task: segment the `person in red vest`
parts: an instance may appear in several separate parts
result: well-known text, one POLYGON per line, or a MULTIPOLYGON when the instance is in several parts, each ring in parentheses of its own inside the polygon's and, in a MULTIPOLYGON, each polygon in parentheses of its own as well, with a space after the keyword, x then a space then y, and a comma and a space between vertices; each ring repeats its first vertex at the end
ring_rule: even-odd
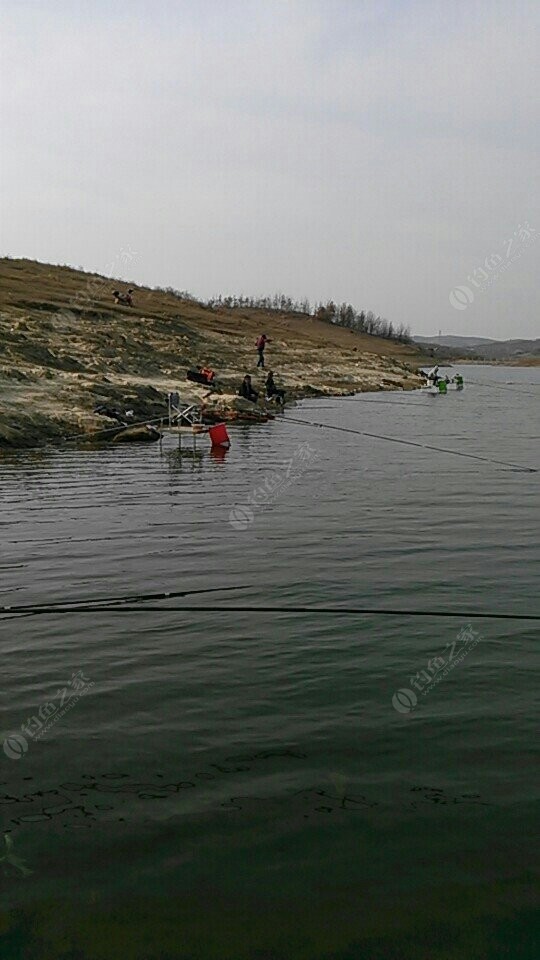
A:
POLYGON ((258 352, 259 358, 257 364, 257 368, 260 367, 265 368, 264 357, 264 350, 267 342, 271 342, 264 332, 256 341, 256 347, 258 352))

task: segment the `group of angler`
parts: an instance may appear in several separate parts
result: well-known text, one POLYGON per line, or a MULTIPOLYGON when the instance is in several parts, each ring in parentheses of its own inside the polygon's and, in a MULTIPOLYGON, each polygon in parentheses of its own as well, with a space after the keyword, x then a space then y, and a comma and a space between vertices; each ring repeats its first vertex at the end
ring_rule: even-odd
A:
MULTIPOLYGON (((265 382, 266 393, 264 398, 269 402, 273 400, 281 406, 285 401, 285 392, 277 387, 274 380, 272 371, 269 371, 265 382)), ((239 390, 239 396, 254 403, 258 402, 259 394, 253 387, 250 375, 246 375, 239 390)))
MULTIPOLYGON (((276 386, 272 370, 268 370, 265 382, 265 398, 267 402, 273 401, 282 407, 285 402, 285 391, 276 386)), ((207 367, 199 367, 194 371, 188 371, 187 377, 190 381, 199 383, 209 386, 211 392, 215 387, 216 376, 214 371, 207 367)), ((253 386, 251 377, 248 373, 244 378, 238 392, 239 397, 257 404, 259 393, 253 386)), ((257 367, 265 369, 264 354, 266 343, 272 341, 263 333, 256 342, 258 357, 257 367)))
POLYGON ((440 383, 450 384, 452 381, 459 386, 463 386, 464 381, 462 375, 458 373, 451 380, 447 375, 444 378, 439 375, 439 366, 437 365, 424 375, 427 381, 427 386, 436 386, 440 383))
MULTIPOLYGON (((215 386, 215 373, 211 368, 198 366, 196 370, 187 371, 187 380, 209 386, 211 393, 215 386)), ((272 371, 269 369, 265 382, 265 397, 268 402, 274 401, 282 407, 285 401, 285 392, 276 386, 272 371)), ((250 375, 246 375, 238 392, 239 396, 254 403, 258 401, 259 393, 253 388, 250 375)), ((265 369, 264 355, 265 347, 271 341, 264 332, 258 338, 255 345, 258 355, 257 368, 265 369)), ((118 291, 113 291, 115 303, 133 307, 133 289, 129 289, 125 294, 118 291)))
MULTIPOLYGON (((285 401, 285 392, 276 386, 273 375, 273 371, 269 369, 265 382, 265 398, 267 402, 274 401, 282 407, 285 401)), ((253 387, 250 375, 246 375, 241 385, 239 392, 239 396, 254 403, 258 400, 259 394, 253 387)), ((258 357, 257 368, 265 369, 264 354, 266 344, 271 341, 264 332, 259 337, 256 342, 256 346, 258 357)))

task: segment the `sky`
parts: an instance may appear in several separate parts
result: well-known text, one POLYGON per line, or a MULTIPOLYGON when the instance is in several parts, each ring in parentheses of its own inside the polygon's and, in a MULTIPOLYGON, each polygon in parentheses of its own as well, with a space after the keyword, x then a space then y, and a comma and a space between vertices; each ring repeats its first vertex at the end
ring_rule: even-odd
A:
POLYGON ((346 301, 426 336, 441 333, 495 337, 540 337, 538 271, 540 244, 538 59, 540 2, 531 0, 223 0, 0 0, 0 178, 0 254, 66 264, 154 286, 171 286, 205 299, 220 294, 266 295, 279 291, 298 299, 346 301))

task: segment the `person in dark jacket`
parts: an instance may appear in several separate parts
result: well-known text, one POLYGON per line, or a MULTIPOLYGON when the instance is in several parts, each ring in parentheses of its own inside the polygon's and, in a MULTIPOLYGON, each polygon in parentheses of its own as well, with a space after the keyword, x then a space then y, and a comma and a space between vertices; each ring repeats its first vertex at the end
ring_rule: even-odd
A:
POLYGON ((246 375, 243 381, 239 390, 239 396, 254 403, 258 401, 258 393, 253 389, 250 375, 246 375))
POLYGON ((277 388, 273 377, 273 373, 270 369, 265 383, 266 385, 266 399, 269 400, 275 399, 278 404, 283 405, 284 403, 285 394, 284 390, 277 388))

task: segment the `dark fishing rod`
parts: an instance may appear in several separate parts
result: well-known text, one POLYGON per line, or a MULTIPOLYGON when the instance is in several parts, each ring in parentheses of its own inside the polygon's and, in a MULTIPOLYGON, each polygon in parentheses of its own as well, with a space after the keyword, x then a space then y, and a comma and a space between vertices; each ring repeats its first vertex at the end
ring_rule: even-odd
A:
MULTIPOLYGON (((364 398, 363 394, 352 397, 336 397, 335 399, 341 402, 348 402, 371 403, 379 406, 388 405, 399 405, 402 409, 406 406, 410 407, 417 406, 418 408, 425 409, 424 404, 419 397, 420 402, 405 403, 401 401, 393 400, 379 400, 364 398)), ((318 406, 314 406, 306 409, 322 409, 318 406)), ((335 405, 330 409, 336 409, 335 405)))
MULTIPOLYGON (((62 442, 73 442, 83 439, 89 442, 97 442, 100 437, 134 427, 143 426, 149 426, 163 423, 169 418, 166 414, 158 418, 148 419, 127 423, 123 425, 119 423, 113 427, 105 427, 96 431, 95 433, 85 433, 73 435, 69 435, 58 438, 62 442)), ((55 445, 52 441, 48 441, 46 445, 51 446, 55 445)))
MULTIPOLYGON (((515 389, 511 386, 504 385, 466 379, 468 384, 469 383, 487 388, 503 390, 508 392, 512 392, 519 395, 531 397, 535 399, 540 399, 540 395, 532 392, 515 389)), ((529 384, 533 386, 536 384, 529 384)))
MULTIPOLYGON (((129 606, 119 604, 98 607, 92 606, 77 606, 69 607, 53 605, 31 609, 27 608, 19 608, 20 616, 29 616, 83 613, 159 613, 163 614, 174 613, 220 614, 231 613, 307 615, 324 616, 369 616, 459 618, 464 620, 479 619, 540 622, 540 614, 496 613, 498 612, 474 611, 422 610, 376 608, 368 607, 325 607, 303 606, 281 606, 225 605, 218 607, 204 607, 192 605, 172 606, 129 606)), ((13 617, 13 608, 9 612, 13 617)), ((0 617, 4 613, 0 609, 0 617)))
POLYGON ((291 422, 310 426, 318 428, 344 432, 352 434, 415 447, 456 456, 508 467, 520 472, 531 473, 537 473, 539 469, 509 462, 449 449, 416 441, 407 440, 355 429, 294 418, 288 415, 278 418, 285 422, 291 422))
POLYGON ((58 611, 74 612, 81 606, 99 610, 103 604, 112 605, 121 605, 132 602, 144 602, 162 600, 218 592, 224 592, 248 589, 252 586, 248 584, 235 586, 206 588, 190 590, 174 591, 166 591, 159 593, 137 594, 68 600, 37 604, 21 605, 8 605, 0 606, 0 613, 20 614, 37 613, 44 609, 49 609, 53 606, 58 611))

